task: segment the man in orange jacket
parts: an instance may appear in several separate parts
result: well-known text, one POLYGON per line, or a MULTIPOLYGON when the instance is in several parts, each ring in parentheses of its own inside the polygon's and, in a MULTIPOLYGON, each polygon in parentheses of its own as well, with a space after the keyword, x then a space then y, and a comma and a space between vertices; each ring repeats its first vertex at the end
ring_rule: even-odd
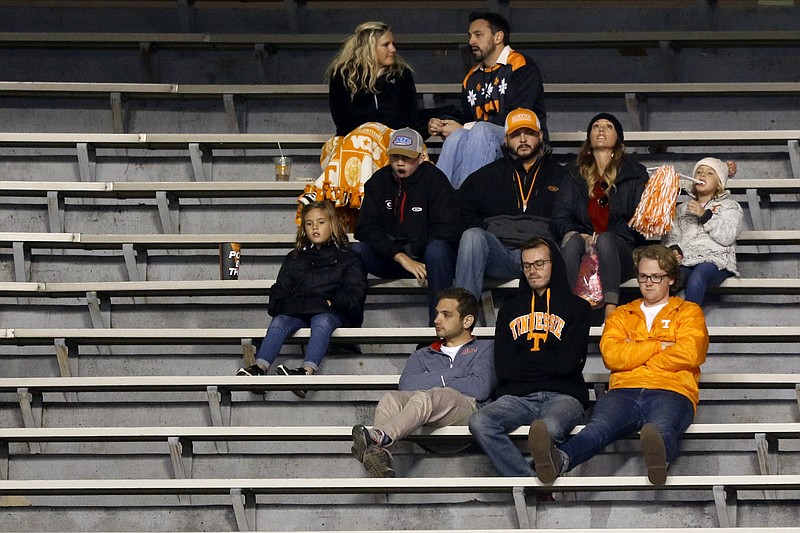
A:
POLYGON ((552 483, 556 478, 592 457, 608 445, 638 430, 650 482, 658 486, 666 482, 668 464, 677 457, 678 440, 692 422, 699 396, 698 389, 700 366, 705 360, 709 342, 704 317, 700 306, 669 294, 676 291, 681 272, 672 251, 662 245, 652 245, 635 249, 633 256, 642 298, 620 307, 608 317, 600 342, 600 348, 604 363, 611 372, 608 392, 597 401, 593 414, 583 430, 558 448, 554 446, 545 425, 538 421, 531 425, 529 440, 538 478, 544 483, 552 483))

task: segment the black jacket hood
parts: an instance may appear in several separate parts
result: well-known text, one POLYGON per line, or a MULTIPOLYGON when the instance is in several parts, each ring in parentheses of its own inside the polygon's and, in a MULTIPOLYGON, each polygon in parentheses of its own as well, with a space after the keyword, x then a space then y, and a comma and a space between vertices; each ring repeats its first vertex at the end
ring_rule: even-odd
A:
MULTIPOLYGON (((573 294, 572 289, 568 281, 565 262, 557 246, 550 239, 544 239, 550 249, 551 263, 552 268, 549 286, 551 290, 551 294, 561 296, 573 294)), ((520 272, 518 294, 530 298, 532 291, 523 272, 520 272)))
POLYGON ((587 301, 573 294, 568 284, 563 258, 552 241, 546 241, 551 251, 552 271, 548 296, 534 298, 526 279, 521 276, 518 294, 502 304, 498 314, 495 335, 495 368, 498 381, 495 397, 507 394, 520 396, 542 391, 558 392, 573 396, 587 407, 589 399, 587 387, 582 374, 586 359, 590 325, 591 307, 587 301))

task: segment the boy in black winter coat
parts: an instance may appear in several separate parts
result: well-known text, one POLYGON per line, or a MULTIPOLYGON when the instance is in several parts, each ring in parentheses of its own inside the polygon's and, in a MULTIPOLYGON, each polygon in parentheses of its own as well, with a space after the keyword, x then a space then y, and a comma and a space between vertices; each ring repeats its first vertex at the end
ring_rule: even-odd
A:
POLYGON ((354 236, 359 242, 353 244, 352 249, 362 257, 368 273, 384 278, 414 278, 428 285, 429 325, 433 325, 439 290, 452 286, 455 267, 455 245, 459 236, 458 207, 454 190, 442 172, 431 163, 423 159, 423 140, 419 133, 408 127, 392 133, 389 147, 390 165, 376 171, 366 183, 364 199, 359 213, 354 236))

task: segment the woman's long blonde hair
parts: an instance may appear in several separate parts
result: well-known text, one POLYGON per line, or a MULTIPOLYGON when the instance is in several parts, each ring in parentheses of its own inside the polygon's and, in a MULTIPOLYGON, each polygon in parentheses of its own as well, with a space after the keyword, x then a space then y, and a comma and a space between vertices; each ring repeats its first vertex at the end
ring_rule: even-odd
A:
POLYGON ((394 65, 387 67, 379 65, 376 56, 377 47, 381 38, 392 30, 386 23, 371 21, 360 24, 355 30, 355 33, 347 39, 336 57, 328 67, 327 72, 328 80, 337 74, 343 78, 345 85, 350 91, 351 97, 358 93, 376 92, 377 79, 385 75, 389 80, 398 77, 406 70, 412 71, 410 66, 396 53, 394 65))
POLYGON ((606 185, 606 190, 615 186, 615 181, 625 153, 625 145, 618 139, 612 151, 611 162, 602 176, 598 169, 589 137, 587 136, 581 146, 576 160, 579 172, 584 179, 588 187, 589 197, 594 198, 594 188, 597 183, 603 181, 606 185))
POLYGON ((331 226, 331 238, 340 249, 348 247, 349 239, 346 230, 337 216, 333 205, 327 201, 318 201, 304 205, 301 214, 301 222, 297 230, 295 249, 295 253, 307 246, 311 244, 305 229, 305 217, 312 209, 319 209, 325 212, 331 226))

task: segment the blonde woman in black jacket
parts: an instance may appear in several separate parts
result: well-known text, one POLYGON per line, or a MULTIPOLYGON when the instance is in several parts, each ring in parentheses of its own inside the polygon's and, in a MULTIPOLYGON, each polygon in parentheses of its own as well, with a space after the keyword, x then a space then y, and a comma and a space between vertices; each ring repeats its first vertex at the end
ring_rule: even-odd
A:
POLYGON ((417 121, 417 97, 412 69, 397 53, 391 28, 382 22, 372 21, 363 23, 356 28, 354 34, 347 39, 337 56, 328 67, 330 111, 336 127, 336 136, 345 136, 366 122, 378 122, 394 129, 414 126, 417 121))

